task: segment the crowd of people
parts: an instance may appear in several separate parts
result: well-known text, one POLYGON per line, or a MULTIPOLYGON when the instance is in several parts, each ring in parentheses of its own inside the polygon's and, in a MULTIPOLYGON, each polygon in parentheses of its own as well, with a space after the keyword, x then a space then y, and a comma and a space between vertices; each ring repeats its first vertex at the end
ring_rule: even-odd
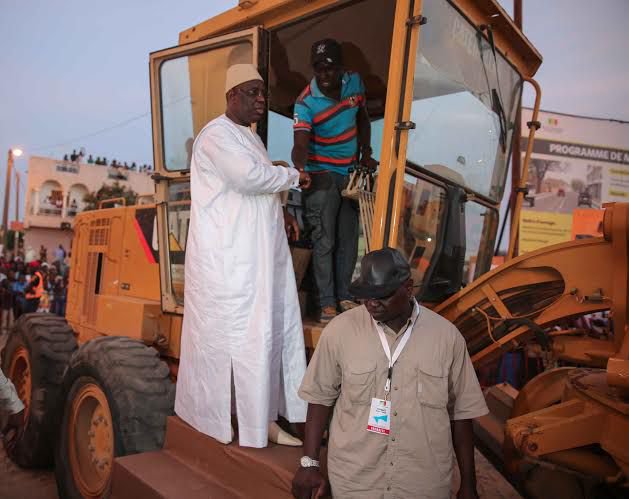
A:
POLYGON ((95 159, 91 154, 85 159, 85 154, 82 150, 77 153, 75 149, 71 154, 66 154, 63 156, 63 160, 79 163, 96 164, 95 165, 109 166, 126 170, 142 172, 148 172, 153 171, 152 165, 146 164, 142 164, 140 165, 133 161, 129 166, 128 162, 121 162, 115 159, 109 162, 106 157, 97 156, 95 159))
POLYGON ((44 246, 40 247, 39 257, 27 262, 23 255, 13 256, 0 256, 0 328, 1 334, 7 332, 15 321, 24 313, 39 312, 53 313, 60 316, 65 316, 69 268, 67 264, 67 252, 61 243, 55 250, 52 262, 48 262, 48 250, 44 246))

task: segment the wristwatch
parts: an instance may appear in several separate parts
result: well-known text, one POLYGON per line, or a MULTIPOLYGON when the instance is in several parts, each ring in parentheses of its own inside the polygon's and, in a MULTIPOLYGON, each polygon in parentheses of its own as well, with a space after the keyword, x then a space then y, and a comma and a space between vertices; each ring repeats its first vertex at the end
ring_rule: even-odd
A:
POLYGON ((305 456, 301 457, 300 462, 301 467, 305 468, 314 467, 319 467, 320 465, 319 461, 313 459, 308 456, 305 456))

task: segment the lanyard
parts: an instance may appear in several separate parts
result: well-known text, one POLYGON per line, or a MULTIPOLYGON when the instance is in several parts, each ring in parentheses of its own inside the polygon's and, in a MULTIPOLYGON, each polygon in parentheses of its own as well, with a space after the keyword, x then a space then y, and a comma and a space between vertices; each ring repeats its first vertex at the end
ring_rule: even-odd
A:
POLYGON ((414 321, 411 321, 392 355, 384 333, 381 327, 377 328, 382 346, 389 362, 387 378, 384 389, 385 393, 385 400, 387 400, 390 392, 391 383, 393 366, 399 357, 410 337, 414 325, 414 321))

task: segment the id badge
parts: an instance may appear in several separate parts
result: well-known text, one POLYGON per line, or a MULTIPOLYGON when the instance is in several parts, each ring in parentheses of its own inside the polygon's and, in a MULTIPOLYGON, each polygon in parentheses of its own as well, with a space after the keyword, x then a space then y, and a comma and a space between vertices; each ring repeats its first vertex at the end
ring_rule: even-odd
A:
POLYGON ((385 435, 389 435, 390 431, 391 402, 383 399, 372 398, 367 428, 368 431, 385 435))

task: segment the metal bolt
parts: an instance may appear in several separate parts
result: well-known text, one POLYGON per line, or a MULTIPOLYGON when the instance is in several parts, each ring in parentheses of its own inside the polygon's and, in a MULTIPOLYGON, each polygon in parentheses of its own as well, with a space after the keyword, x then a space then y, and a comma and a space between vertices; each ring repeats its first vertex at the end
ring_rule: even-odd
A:
POLYGON ((531 443, 527 445, 529 446, 528 447, 529 451, 533 452, 537 451, 538 447, 539 446, 535 443, 531 443))

